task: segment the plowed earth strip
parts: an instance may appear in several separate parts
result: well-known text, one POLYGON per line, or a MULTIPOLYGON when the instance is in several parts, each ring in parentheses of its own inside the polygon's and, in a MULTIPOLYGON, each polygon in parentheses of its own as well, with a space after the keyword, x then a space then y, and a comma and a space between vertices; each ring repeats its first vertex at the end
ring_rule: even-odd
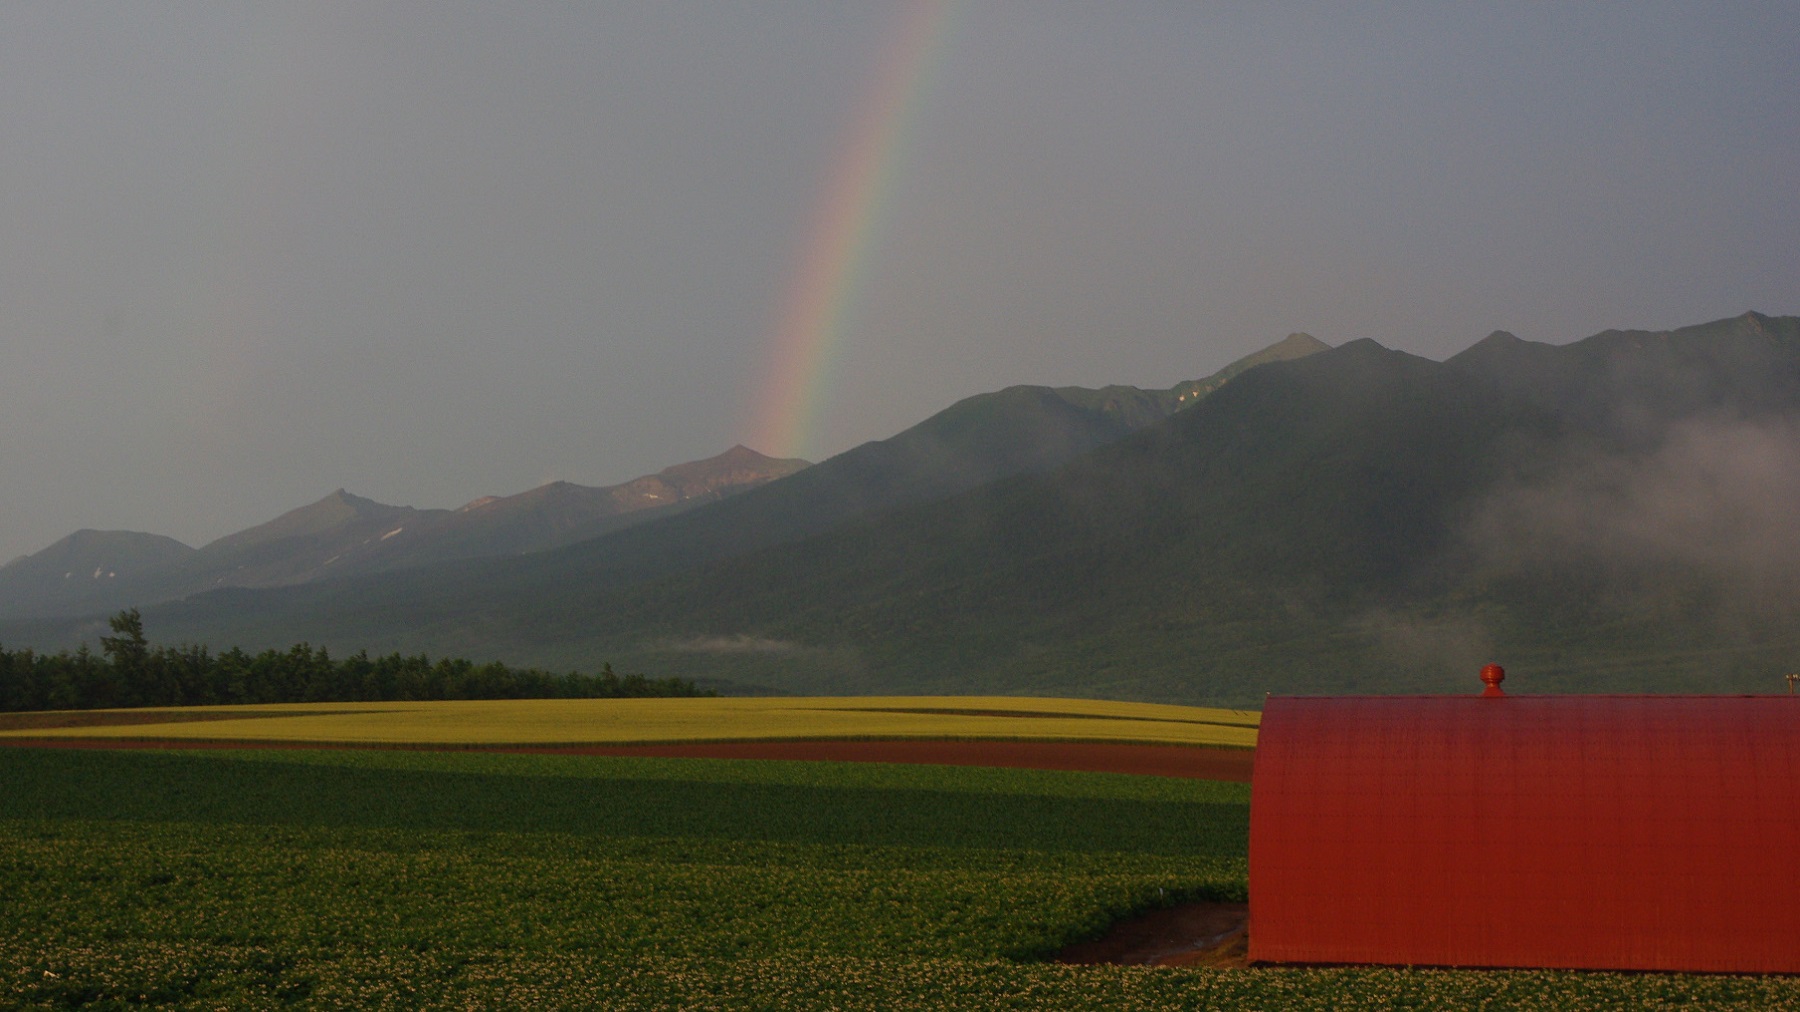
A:
MULTIPOLYGON (((1252 750, 1192 746, 1065 742, 912 740, 854 740, 633 745, 509 746, 398 746, 418 750, 490 751, 503 753, 729 759, 754 759, 956 765, 1120 773, 1249 783, 1254 757, 1252 750)), ((96 749, 327 748, 370 748, 382 745, 153 740, 13 738, 0 740, 2 746, 96 749)))
POLYGON ((1202 902, 1156 910, 1115 923, 1102 938, 1069 946, 1057 954, 1053 961, 1068 964, 1103 964, 1193 966, 1217 968, 1241 968, 1247 966, 1248 908, 1244 903, 1202 902))

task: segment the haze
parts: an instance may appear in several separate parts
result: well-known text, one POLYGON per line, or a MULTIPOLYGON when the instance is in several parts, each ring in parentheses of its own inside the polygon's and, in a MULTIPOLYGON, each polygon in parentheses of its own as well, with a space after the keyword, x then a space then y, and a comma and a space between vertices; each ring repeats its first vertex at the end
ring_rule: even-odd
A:
POLYGON ((536 5, 522 11, 490 4, 7 4, 0 23, 0 561, 84 527, 154 531, 198 545, 343 487, 387 503, 445 507, 558 479, 606 485, 744 443, 813 460, 895 432, 965 396, 1018 383, 1170 387, 1301 329, 1333 344, 1360 338, 1441 359, 1497 328, 1558 344, 1612 327, 1668 328, 1742 313, 1800 312, 1800 29, 1787 6, 1709 4, 1481 11, 1385 7, 1378 16, 1335 9, 965 2, 942 8, 934 50, 910 86, 907 127, 891 150, 861 263, 817 380, 817 416, 792 446, 754 445, 781 326, 826 192, 871 108, 910 5, 857 3, 536 5))

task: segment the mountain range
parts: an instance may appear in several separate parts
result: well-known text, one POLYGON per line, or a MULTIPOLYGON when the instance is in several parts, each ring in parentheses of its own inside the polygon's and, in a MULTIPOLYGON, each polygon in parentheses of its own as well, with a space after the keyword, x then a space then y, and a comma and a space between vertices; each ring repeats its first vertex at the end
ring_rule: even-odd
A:
MULTIPOLYGON (((221 590, 147 608, 146 623, 159 636, 263 646, 306 640, 336 649, 426 649, 555 666, 614 664, 783 692, 1025 692, 1255 705, 1266 691, 1467 691, 1481 663, 1504 663, 1521 691, 1774 691, 1800 643, 1800 404, 1800 319, 1750 314, 1672 331, 1610 331, 1562 346, 1531 343, 1497 332, 1444 363, 1395 352, 1366 339, 1323 351, 1296 337, 1286 353, 1164 391, 1015 388, 964 401, 903 434, 704 506, 547 551, 436 564, 266 590, 221 590)), ((0 629, 0 636, 66 643, 89 627, 66 621, 0 629)))
POLYGON ((317 501, 195 549, 167 537, 128 531, 79 531, 34 554, 0 567, 0 617, 43 617, 89 613, 168 600, 219 587, 277 587, 468 558, 514 554, 551 549, 708 503, 809 467, 803 460, 778 460, 738 446, 716 457, 679 465, 615 486, 595 488, 558 481, 513 496, 479 498, 456 510, 389 506, 339 489, 317 501))

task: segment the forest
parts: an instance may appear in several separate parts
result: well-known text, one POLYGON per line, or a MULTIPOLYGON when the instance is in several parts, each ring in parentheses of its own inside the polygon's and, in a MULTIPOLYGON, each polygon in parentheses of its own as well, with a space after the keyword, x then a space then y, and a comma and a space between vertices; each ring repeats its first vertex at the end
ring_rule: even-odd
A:
POLYGON ((252 654, 235 647, 216 654, 204 645, 150 646, 137 608, 111 617, 112 636, 102 637, 100 655, 86 647, 52 654, 0 648, 0 711, 22 711, 275 703, 481 699, 671 697, 715 695, 684 679, 615 674, 609 662, 596 674, 512 667, 500 662, 477 663, 466 659, 394 654, 372 658, 362 651, 340 660, 306 644, 252 654))

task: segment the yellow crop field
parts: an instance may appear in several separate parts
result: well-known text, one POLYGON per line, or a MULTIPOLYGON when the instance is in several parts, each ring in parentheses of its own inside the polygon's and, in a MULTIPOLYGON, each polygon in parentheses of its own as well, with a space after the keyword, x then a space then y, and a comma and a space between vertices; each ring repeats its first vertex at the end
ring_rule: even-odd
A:
POLYGON ((708 698, 523 700, 292 704, 69 713, 69 726, 59 726, 54 714, 40 714, 34 724, 0 731, 0 736, 308 743, 340 745, 493 746, 607 745, 777 740, 940 739, 1065 740, 1254 747, 1260 713, 1158 704, 1024 697, 909 697, 708 698))

